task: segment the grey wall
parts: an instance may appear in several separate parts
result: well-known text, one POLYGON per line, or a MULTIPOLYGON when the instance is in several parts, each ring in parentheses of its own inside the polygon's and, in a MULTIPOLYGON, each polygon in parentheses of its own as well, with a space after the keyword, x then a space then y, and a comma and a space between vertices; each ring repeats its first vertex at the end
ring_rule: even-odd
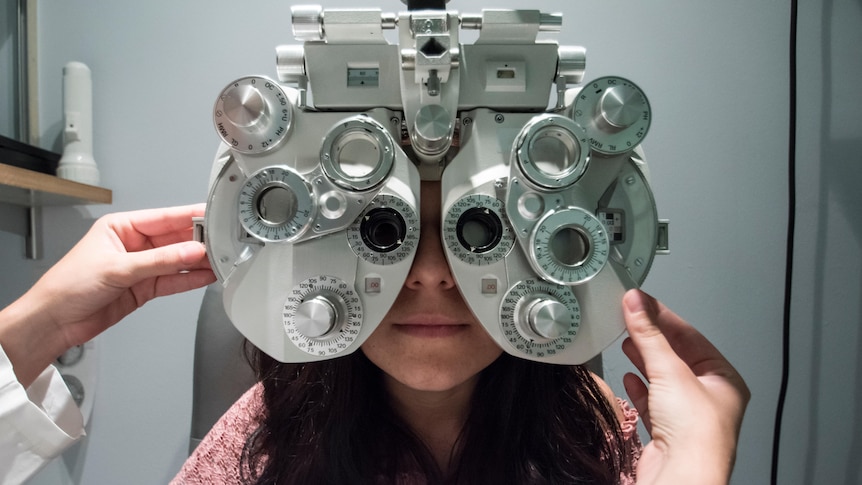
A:
MULTIPOLYGON (((655 119, 645 144, 660 215, 671 220, 672 255, 658 258, 645 287, 697 326, 739 367, 754 394, 743 428, 734 484, 760 484, 768 481, 775 404, 778 392, 787 199, 789 2, 630 1, 524 2, 505 0, 486 6, 563 11, 565 20, 560 42, 588 47, 588 78, 615 73, 635 80, 650 97, 655 119)), ((104 185, 114 190, 114 205, 45 210, 45 261, 23 261, 23 241, 11 232, 0 232, 0 304, 10 302, 82 235, 89 222, 105 212, 202 201, 217 140, 209 115, 216 94, 230 80, 249 73, 274 74, 273 46, 291 42, 288 2, 261 1, 249 6, 227 1, 65 2, 45 0, 39 6, 41 136, 45 147, 59 149, 62 65, 71 59, 85 62, 93 69, 95 150, 104 185)), ((862 345, 860 295, 860 158, 862 105, 857 89, 862 67, 858 46, 862 35, 862 7, 858 0, 823 0, 800 3, 799 201, 790 393, 782 443, 781 484, 859 484, 860 389, 862 345)), ((190 419, 194 327, 200 291, 150 303, 99 338, 101 357, 98 393, 88 439, 66 456, 72 473, 58 460, 35 483, 161 483, 171 478, 184 460, 190 419)), ((622 396, 621 375, 630 368, 615 346, 606 354, 606 377, 622 396)), ((0 209, 0 229, 20 215, 11 209, 0 209)), ((391 12, 403 9, 399 1, 367 2, 391 12)), ((478 8, 453 0, 449 7, 476 12, 478 8)))
POLYGON ((781 483, 824 483, 850 485, 862 484, 862 417, 862 293, 862 190, 862 101, 858 80, 862 74, 862 1, 825 0, 821 2, 800 2, 800 37, 808 41, 800 44, 799 114, 798 137, 799 186, 797 246, 792 325, 793 329, 790 394, 782 443, 783 448, 781 483))
POLYGON ((17 96, 17 72, 16 68, 17 44, 17 8, 15 1, 4 0, 0 5, 0 68, 0 118, 0 135, 18 139, 19 137, 17 122, 17 106, 15 102, 17 96))

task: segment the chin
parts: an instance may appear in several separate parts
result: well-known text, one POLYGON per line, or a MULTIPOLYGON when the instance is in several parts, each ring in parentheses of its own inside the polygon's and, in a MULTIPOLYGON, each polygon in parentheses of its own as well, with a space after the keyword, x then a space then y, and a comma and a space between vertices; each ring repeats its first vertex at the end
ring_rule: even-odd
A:
POLYGON ((451 392, 468 385, 472 388, 481 371, 471 374, 454 374, 442 372, 424 372, 426 371, 412 373, 397 372, 393 375, 384 371, 390 381, 390 385, 396 383, 404 387, 413 391, 426 392, 451 392))
POLYGON ((412 323, 405 324, 384 320, 362 345, 361 349, 371 362, 389 376, 391 383, 399 383, 403 389, 411 389, 419 391, 446 391, 457 388, 472 380, 483 370, 498 358, 502 350, 485 331, 478 322, 472 321, 461 325, 455 317, 444 317, 457 313, 451 312, 447 313, 441 304, 442 324, 432 325, 415 314, 434 315, 429 309, 421 313, 416 310, 400 312, 407 317, 391 320, 412 323))
POLYGON ((472 386, 478 374, 499 357, 503 351, 496 347, 459 352, 452 352, 453 349, 435 349, 433 345, 428 345, 425 349, 405 354, 394 353, 381 355, 373 349, 362 348, 368 358, 387 375, 389 379, 411 390, 429 392, 441 392, 454 390, 468 383, 472 386))

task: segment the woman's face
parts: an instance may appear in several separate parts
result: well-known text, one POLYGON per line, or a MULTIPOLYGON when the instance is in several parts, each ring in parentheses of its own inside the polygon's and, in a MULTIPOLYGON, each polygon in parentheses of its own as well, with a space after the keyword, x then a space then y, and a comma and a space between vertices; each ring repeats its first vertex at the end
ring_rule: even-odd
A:
POLYGON ((421 220, 420 241, 412 267, 394 304, 379 326, 361 347, 371 361, 397 382, 411 389, 426 391, 440 391, 451 390, 469 380, 495 360, 502 352, 469 310, 456 285, 443 252, 440 233, 441 203, 440 184, 436 182, 422 182, 421 195, 421 220))

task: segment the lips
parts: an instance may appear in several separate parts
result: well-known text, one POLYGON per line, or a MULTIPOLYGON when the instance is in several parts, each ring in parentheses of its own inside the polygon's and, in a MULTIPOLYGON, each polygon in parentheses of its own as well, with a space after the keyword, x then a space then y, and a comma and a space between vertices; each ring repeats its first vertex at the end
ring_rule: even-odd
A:
POLYGON ((442 315, 426 314, 416 314, 392 325, 397 330, 412 336, 430 338, 436 338, 452 336, 468 329, 470 325, 459 320, 442 315))

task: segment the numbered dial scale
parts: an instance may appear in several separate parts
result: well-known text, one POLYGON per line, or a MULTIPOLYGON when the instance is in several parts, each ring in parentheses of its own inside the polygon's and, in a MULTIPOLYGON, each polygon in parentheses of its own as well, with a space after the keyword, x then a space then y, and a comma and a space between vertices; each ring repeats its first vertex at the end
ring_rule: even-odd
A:
POLYGON ((354 253, 364 260, 376 265, 386 265, 398 263, 414 253, 418 246, 419 232, 419 219, 415 211, 406 201, 399 197, 383 194, 376 197, 348 229, 347 236, 349 244, 354 253))
POLYGON ((291 342, 300 350, 319 357, 334 356, 346 350, 358 337, 363 318, 362 302, 349 284, 336 277, 321 275, 304 280, 294 287, 284 306, 283 319, 284 329, 291 342))
POLYGON ((443 238, 449 250, 463 262, 473 265, 483 265, 495 263, 505 257, 514 246, 514 236, 508 223, 504 217, 503 203, 497 198, 481 194, 473 194, 462 198, 453 203, 447 212, 443 224, 443 238))
POLYGON ((302 177, 287 167, 275 166, 262 169, 248 178, 240 192, 238 201, 240 222, 251 235, 265 242, 290 241, 301 235, 307 227, 315 209, 310 189, 302 177))
POLYGON ((500 321, 504 337, 513 348, 523 355, 539 359, 563 352, 574 340, 580 327, 581 315, 579 302, 569 287, 561 286, 537 279, 527 279, 517 283, 509 289, 501 304, 500 321))
POLYGON ((253 154, 267 151, 278 145, 286 136, 290 129, 293 117, 291 103, 277 83, 264 77, 250 76, 236 80, 225 88, 217 99, 213 112, 215 128, 221 138, 234 149, 243 153, 253 154))
POLYGON ((552 212, 539 221, 530 240, 530 252, 535 269, 544 279, 563 285, 572 285, 584 283, 593 278, 606 265, 609 255, 610 244, 604 224, 590 213, 580 208, 572 207, 552 212))

